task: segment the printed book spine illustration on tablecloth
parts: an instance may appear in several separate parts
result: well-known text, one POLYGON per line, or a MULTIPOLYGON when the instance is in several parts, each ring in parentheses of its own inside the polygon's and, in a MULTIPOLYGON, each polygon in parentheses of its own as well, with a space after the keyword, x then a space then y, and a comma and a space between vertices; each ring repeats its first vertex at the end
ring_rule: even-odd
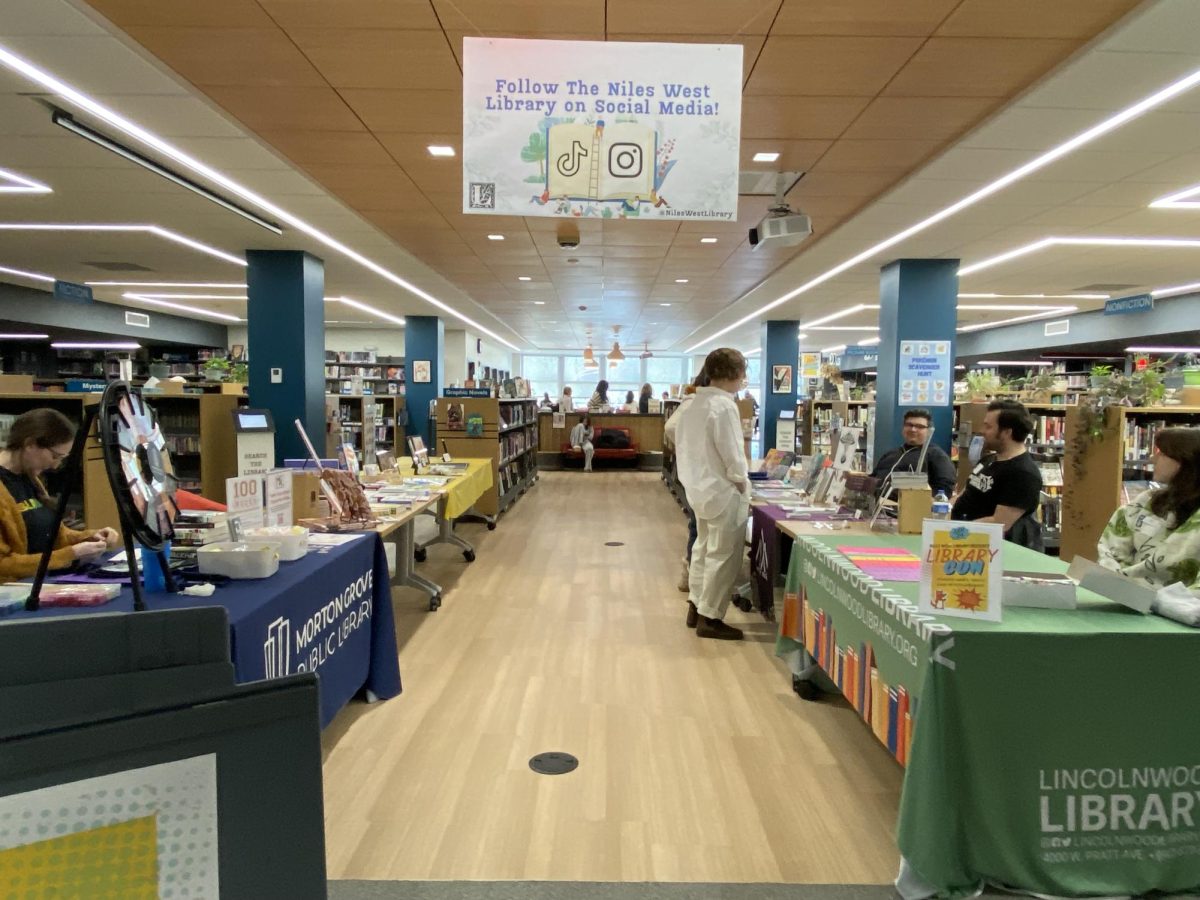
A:
POLYGON ((827 674, 879 740, 902 765, 906 765, 912 741, 917 702, 904 685, 890 685, 884 682, 875 663, 875 655, 870 642, 860 643, 858 647, 845 647, 838 644, 835 624, 830 614, 813 606, 809 601, 807 593, 802 587, 799 593, 786 593, 780 634, 801 642, 807 651, 827 674))

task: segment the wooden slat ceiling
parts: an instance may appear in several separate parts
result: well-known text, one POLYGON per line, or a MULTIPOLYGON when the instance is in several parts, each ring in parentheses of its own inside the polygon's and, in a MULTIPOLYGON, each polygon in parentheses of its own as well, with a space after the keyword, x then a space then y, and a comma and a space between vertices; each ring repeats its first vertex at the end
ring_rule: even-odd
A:
POLYGON ((560 346, 564 335, 548 325, 570 322, 577 342, 589 325, 600 338, 617 325, 628 341, 666 348, 754 286, 980 122, 1138 4, 1137 0, 578 0, 159 0, 89 0, 90 5, 367 220, 538 344, 560 346), (788 199, 813 217, 816 235, 800 248, 749 252, 745 231, 765 213, 765 198, 743 198, 737 224, 582 222, 582 244, 568 256, 555 244, 555 220, 462 215, 460 161, 432 159, 424 148, 432 142, 461 147, 461 46, 465 35, 674 42, 741 42, 745 54, 742 168, 807 171, 788 199), (778 163, 754 164, 750 158, 758 151, 780 152, 778 163), (488 241, 487 233, 503 233, 506 241, 488 241))

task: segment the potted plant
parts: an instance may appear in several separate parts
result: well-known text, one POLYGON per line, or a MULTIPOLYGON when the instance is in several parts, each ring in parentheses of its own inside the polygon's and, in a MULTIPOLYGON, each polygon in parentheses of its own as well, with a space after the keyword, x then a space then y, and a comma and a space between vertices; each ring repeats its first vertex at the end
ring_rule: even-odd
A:
POLYGON ((229 374, 229 380, 236 383, 243 384, 247 384, 249 379, 248 364, 244 362, 238 362, 231 366, 229 374))
POLYGON ((1000 388, 1000 378, 993 373, 984 371, 971 371, 966 374, 965 379, 970 399, 975 402, 986 401, 990 395, 995 393, 1000 388))
POLYGON ((1091 390, 1098 390, 1103 388, 1107 380, 1113 373, 1112 365, 1096 365, 1091 368, 1089 375, 1089 382, 1091 390))
POLYGON ((148 369, 149 375, 160 380, 164 380, 170 377, 170 366, 161 358, 155 358, 151 360, 148 369))
POLYGON ((1056 389, 1059 379, 1055 373, 1047 370, 1043 370, 1025 379, 1025 388, 1029 393, 1029 399, 1034 402, 1049 402, 1051 393, 1056 389))
POLYGON ((231 368, 230 362, 224 358, 215 357, 208 360, 204 363, 203 372, 204 377, 209 381, 219 382, 226 380, 231 368))

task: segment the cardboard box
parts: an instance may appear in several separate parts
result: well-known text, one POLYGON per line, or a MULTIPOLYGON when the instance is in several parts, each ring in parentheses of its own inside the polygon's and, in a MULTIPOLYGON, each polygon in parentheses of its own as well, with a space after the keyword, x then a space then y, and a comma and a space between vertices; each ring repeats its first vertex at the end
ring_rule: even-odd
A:
POLYGON ((932 494, 929 486, 921 488, 902 489, 898 491, 898 497, 899 509, 897 531, 901 534, 922 534, 923 520, 930 517, 932 505, 932 494))
POLYGON ((318 502, 321 496, 320 475, 314 471, 302 471, 294 470, 292 478, 292 489, 293 521, 297 521, 302 518, 312 518, 321 516, 323 512, 318 502))
POLYGON ((239 382, 222 382, 220 385, 220 394, 235 395, 241 396, 245 394, 247 385, 239 382))
POLYGON ((0 393, 31 393, 33 390, 33 375, 11 374, 0 374, 0 393))

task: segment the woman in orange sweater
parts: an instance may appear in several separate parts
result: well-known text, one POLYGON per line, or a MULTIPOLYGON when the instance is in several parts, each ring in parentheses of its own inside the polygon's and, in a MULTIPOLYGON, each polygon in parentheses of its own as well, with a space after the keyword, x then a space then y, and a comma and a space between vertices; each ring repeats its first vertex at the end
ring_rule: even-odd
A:
POLYGON ((41 472, 55 469, 69 454, 76 429, 65 416, 53 409, 41 408, 26 412, 15 419, 0 458, 0 557, 0 579, 18 579, 35 575, 43 551, 50 545, 54 548, 50 558, 50 569, 65 569, 77 560, 90 560, 115 547, 120 539, 116 530, 107 527, 93 533, 76 531, 61 525, 57 535, 52 534, 55 512, 40 479, 41 472))

